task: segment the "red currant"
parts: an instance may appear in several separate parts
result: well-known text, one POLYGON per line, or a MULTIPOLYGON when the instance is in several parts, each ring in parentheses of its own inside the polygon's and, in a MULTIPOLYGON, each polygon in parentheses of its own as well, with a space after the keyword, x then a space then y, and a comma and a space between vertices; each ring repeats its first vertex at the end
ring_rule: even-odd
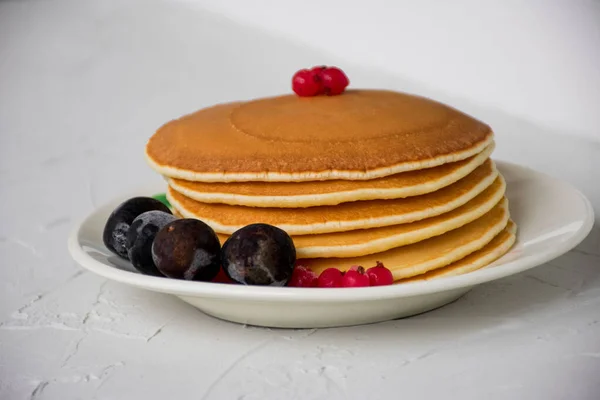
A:
POLYGON ((321 74, 327 67, 323 65, 319 66, 316 66, 310 69, 310 70, 313 74, 317 75, 319 80, 322 78, 321 75, 321 74))
POLYGON ((317 287, 318 278, 316 274, 311 270, 301 265, 299 265, 294 268, 291 278, 288 282, 288 286, 297 287, 317 287))
POLYGON ((308 97, 315 96, 323 92, 323 88, 322 81, 319 71, 321 71, 316 68, 310 69, 312 70, 304 69, 296 72, 293 77, 292 82, 292 88, 295 93, 299 96, 304 97, 308 97))
POLYGON ((318 287, 324 288, 341 287, 342 285, 342 281, 343 275, 341 271, 335 268, 328 268, 321 272, 318 278, 318 287))
POLYGON ((225 272, 223 268, 221 268, 216 276, 211 282, 216 283, 238 283, 229 278, 229 277, 225 272))
POLYGON ((342 287, 365 287, 370 286, 370 281, 369 276, 365 274, 365 271, 363 267, 360 266, 355 269, 351 269, 346 272, 343 276, 341 283, 342 283, 342 287))
POLYGON ((368 269, 366 272, 369 278, 371 286, 376 286, 389 285, 393 284, 394 279, 391 271, 384 266, 381 262, 377 262, 377 265, 368 269))
POLYGON ((323 88, 324 86, 324 92, 328 95, 338 95, 342 93, 349 84, 349 80, 342 70, 336 67, 328 67, 320 71, 323 88))

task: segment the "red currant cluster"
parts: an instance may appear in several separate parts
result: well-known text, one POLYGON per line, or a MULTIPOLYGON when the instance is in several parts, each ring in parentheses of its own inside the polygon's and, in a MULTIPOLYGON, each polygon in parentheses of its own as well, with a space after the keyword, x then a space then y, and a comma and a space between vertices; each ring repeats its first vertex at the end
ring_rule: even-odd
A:
POLYGON ((325 94, 330 96, 341 94, 349 84, 349 80, 342 70, 336 67, 317 66, 310 69, 303 69, 296 72, 293 77, 292 82, 292 89, 299 97, 310 97, 325 94))
POLYGON ((299 265, 295 267, 291 278, 287 286, 300 287, 314 287, 327 288, 350 287, 363 287, 374 286, 391 285, 394 280, 391 271, 381 263, 377 261, 377 265, 366 270, 361 266, 353 266, 348 271, 343 272, 336 268, 331 268, 325 269, 318 277, 313 271, 306 267, 299 265))

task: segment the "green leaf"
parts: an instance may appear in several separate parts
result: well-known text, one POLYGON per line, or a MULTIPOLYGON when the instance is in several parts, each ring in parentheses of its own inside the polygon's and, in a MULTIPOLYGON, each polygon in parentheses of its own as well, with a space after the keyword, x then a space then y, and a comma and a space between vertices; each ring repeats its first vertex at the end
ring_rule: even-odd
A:
POLYGON ((160 193, 152 196, 155 199, 161 202, 167 206, 167 207, 171 208, 171 205, 167 199, 165 193, 160 193))

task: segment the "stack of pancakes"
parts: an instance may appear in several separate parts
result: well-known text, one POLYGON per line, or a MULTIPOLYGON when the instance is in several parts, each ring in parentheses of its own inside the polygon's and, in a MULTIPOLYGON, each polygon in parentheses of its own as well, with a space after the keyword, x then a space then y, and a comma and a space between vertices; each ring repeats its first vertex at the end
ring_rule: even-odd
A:
POLYGON ((299 262, 318 272, 330 267, 346 270, 355 265, 369 267, 381 262, 390 269, 398 282, 464 273, 483 267, 506 253, 515 242, 516 226, 510 219, 504 181, 490 157, 494 149, 493 133, 487 125, 463 113, 435 101, 403 93, 375 90, 350 90, 338 96, 299 97, 291 95, 218 105, 201 110, 165 124, 151 137, 145 149, 149 164, 168 181, 167 197, 178 216, 201 219, 218 233, 222 242, 236 230, 253 223, 267 223, 285 230, 294 240, 299 262))

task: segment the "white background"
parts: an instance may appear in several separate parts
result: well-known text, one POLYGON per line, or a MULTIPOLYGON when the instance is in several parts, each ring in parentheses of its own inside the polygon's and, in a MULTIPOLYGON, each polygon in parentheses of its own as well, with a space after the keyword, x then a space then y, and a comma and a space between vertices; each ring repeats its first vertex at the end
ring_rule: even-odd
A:
MULTIPOLYGON (((413 1, 409 0, 331 1, 307 0, 299 2, 259 0, 249 1, 187 0, 192 4, 220 13, 237 22, 311 47, 332 56, 304 58, 306 64, 317 63, 336 57, 342 67, 350 66, 353 83, 359 86, 385 83, 369 75, 383 73, 387 75, 385 85, 401 89, 408 84, 423 91, 455 97, 455 103, 471 102, 495 108, 569 134, 576 134, 600 139, 600 2, 580 0, 487 1, 469 0, 444 1, 434 0, 413 1), (355 71, 353 66, 369 68, 369 73, 355 71)), ((286 57, 282 54, 260 55, 268 62, 269 57, 286 57)))

